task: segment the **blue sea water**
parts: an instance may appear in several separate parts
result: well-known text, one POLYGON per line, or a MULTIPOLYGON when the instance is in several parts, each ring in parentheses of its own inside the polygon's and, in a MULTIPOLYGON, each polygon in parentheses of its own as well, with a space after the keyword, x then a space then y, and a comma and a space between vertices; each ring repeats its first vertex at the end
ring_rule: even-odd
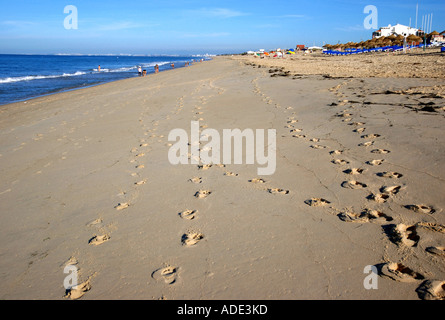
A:
POLYGON ((158 63, 160 72, 171 68, 173 62, 176 68, 184 67, 187 62, 198 61, 203 59, 208 61, 209 57, 195 56, 147 56, 107 55, 103 56, 95 55, 10 55, 0 54, 0 105, 23 100, 47 94, 118 80, 134 77, 138 76, 138 66, 146 70, 148 75, 154 73, 154 66, 158 63), (102 66, 99 73, 98 65, 102 66))

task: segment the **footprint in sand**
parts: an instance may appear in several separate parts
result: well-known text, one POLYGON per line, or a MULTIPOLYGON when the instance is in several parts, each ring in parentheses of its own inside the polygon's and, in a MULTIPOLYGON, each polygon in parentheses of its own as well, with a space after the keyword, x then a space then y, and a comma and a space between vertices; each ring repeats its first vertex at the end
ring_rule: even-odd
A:
POLYGON ((188 232, 181 237, 181 243, 186 246, 191 246, 195 245, 201 240, 204 238, 204 235, 198 232, 195 232, 192 231, 188 232))
POLYGON ((332 155, 338 155, 343 153, 343 151, 339 150, 334 150, 329 153, 332 155))
POLYGON ((288 194, 289 192, 289 190, 286 190, 278 188, 271 188, 273 189, 268 189, 268 192, 274 194, 288 194))
POLYGON ((366 164, 373 166, 377 166, 382 164, 385 160, 383 159, 379 159, 377 160, 367 161, 366 164))
POLYGON ((415 225, 417 226, 425 229, 429 231, 442 233, 445 234, 445 226, 439 224, 427 222, 419 222, 415 225))
POLYGON ((367 199, 372 200, 378 203, 383 203, 387 201, 388 198, 389 200, 389 195, 384 193, 381 193, 377 194, 372 194, 367 197, 367 199))
POLYGON ((238 174, 237 173, 229 172, 225 172, 224 175, 227 176, 238 176, 238 174))
POLYGON ((344 160, 340 159, 335 159, 337 160, 332 160, 331 162, 338 165, 342 165, 349 164, 349 161, 344 160))
POLYGON ((400 191, 401 187, 402 186, 393 186, 385 187, 387 186, 380 188, 380 192, 387 194, 396 194, 400 191))
POLYGON ((365 135, 361 136, 361 138, 366 139, 373 139, 377 138, 381 136, 380 134, 367 134, 369 135, 365 135))
POLYGON ((366 124, 362 122, 353 122, 348 125, 360 126, 366 124))
POLYGON ((351 168, 353 169, 349 169, 342 171, 345 173, 351 175, 355 175, 362 174, 365 170, 366 169, 358 168, 351 168))
POLYGON ((318 145, 311 145, 310 147, 314 149, 323 149, 328 148, 326 146, 318 145))
POLYGON ((146 180, 142 180, 137 182, 133 183, 136 185, 142 185, 146 183, 146 180))
POLYGON ((298 134, 296 135, 292 135, 292 137, 299 138, 306 138, 306 135, 302 135, 298 134))
POLYGON ((390 153, 390 151, 385 149, 375 149, 371 150, 371 153, 380 154, 385 154, 390 153))
POLYGON ((405 205, 404 207, 410 210, 420 213, 428 214, 432 214, 436 211, 433 207, 424 205, 405 205))
POLYGON ((293 129, 289 131, 291 132, 289 133, 293 133, 300 132, 303 130, 301 129, 293 129))
POLYGON ((135 156, 137 157, 141 157, 145 156, 145 153, 140 153, 135 156))
POLYGON ((317 138, 312 138, 308 141, 314 142, 318 142, 321 140, 317 138))
POLYGON ((164 280, 165 283, 170 285, 171 284, 175 283, 177 279, 177 275, 178 269, 179 268, 171 266, 167 266, 156 270, 152 272, 151 277, 156 280, 164 280))
POLYGON ((207 170, 212 167, 212 164, 205 164, 203 165, 198 165, 198 169, 201 170, 207 170))
POLYGON ((345 181, 340 185, 344 188, 355 189, 359 189, 366 188, 367 186, 366 184, 353 180, 349 181, 345 181))
POLYGON ((188 180, 193 183, 198 184, 202 183, 202 178, 200 177, 195 177, 188 180))
POLYGON ((102 223, 102 219, 98 218, 99 219, 96 219, 87 223, 86 226, 89 227, 100 225, 102 223))
POLYGON ((193 220, 198 212, 197 210, 186 210, 182 212, 181 212, 178 214, 181 218, 189 220, 193 220))
POLYGON ((358 144, 358 146, 362 146, 367 147, 372 146, 374 143, 374 141, 369 141, 367 142, 366 142, 358 144))
POLYGON ((255 183, 265 183, 267 182, 263 179, 259 178, 255 178, 247 181, 250 181, 248 182, 255 183))
POLYGON ((201 190, 197 191, 194 195, 196 198, 200 199, 205 198, 211 194, 212 192, 208 190, 201 190))
POLYGON ((354 129, 353 132, 360 133, 364 132, 366 129, 367 128, 356 128, 358 129, 354 129))
POLYGON ((321 198, 310 198, 312 199, 305 200, 304 203, 310 206, 314 206, 312 207, 319 206, 324 206, 330 204, 331 202, 325 199, 321 198))
POLYGON ((375 174, 380 177, 390 178, 394 178, 397 179, 403 177, 403 175, 399 173, 395 172, 382 172, 375 174))
POLYGON ((423 282, 416 290, 420 299, 427 300, 445 300, 445 281, 433 280, 428 280, 424 282, 423 282))
POLYGON ((338 214, 338 216, 342 221, 349 222, 363 223, 372 222, 377 221, 375 222, 385 223, 388 221, 392 221, 393 219, 394 218, 388 216, 382 212, 377 210, 368 209, 364 209, 361 213, 357 214, 358 213, 348 211, 338 214))
POLYGON ((114 207, 116 210, 121 210, 125 209, 129 207, 129 204, 127 203, 119 203, 118 205, 114 207))
POLYGON ((90 279, 89 277, 86 281, 76 286, 71 287, 70 289, 66 289, 66 293, 64 297, 65 298, 69 298, 73 300, 79 299, 80 298, 87 292, 91 289, 90 279))
POLYGON ((98 236, 95 236, 88 241, 88 242, 90 245, 94 245, 96 246, 101 244, 109 240, 110 238, 110 236, 108 235, 102 235, 98 236))
POLYGON ((410 247, 415 247, 420 239, 420 238, 417 234, 416 225, 412 225, 408 226, 404 224, 400 224, 396 225, 390 225, 382 226, 388 235, 391 241, 399 245, 404 245, 410 247))
POLYGON ((425 249, 427 250, 426 251, 430 253, 438 256, 445 257, 445 247, 429 247, 425 249))
POLYGON ((388 262, 383 265, 381 269, 380 274, 393 280, 400 282, 414 282, 425 279, 424 276, 414 271, 400 263, 388 262))

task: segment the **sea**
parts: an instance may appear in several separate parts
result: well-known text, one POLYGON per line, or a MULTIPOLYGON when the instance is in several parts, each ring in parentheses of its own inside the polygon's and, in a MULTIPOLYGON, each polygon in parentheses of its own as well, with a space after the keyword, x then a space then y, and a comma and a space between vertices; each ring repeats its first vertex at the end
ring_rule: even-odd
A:
POLYGON ((80 88, 123 79, 138 77, 138 66, 141 66, 142 70, 146 70, 148 76, 154 73, 154 66, 158 65, 161 72, 172 68, 171 63, 176 68, 186 67, 187 63, 198 62, 211 59, 210 55, 176 56, 161 55, 153 56, 118 55, 66 55, 62 54, 52 55, 36 55, 0 54, 0 105, 21 101, 36 97, 80 88))

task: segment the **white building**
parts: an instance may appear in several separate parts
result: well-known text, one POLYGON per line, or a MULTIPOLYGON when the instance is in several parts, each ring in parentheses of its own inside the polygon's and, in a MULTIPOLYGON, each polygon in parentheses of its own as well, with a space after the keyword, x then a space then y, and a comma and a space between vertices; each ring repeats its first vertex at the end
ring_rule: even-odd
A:
POLYGON ((405 37, 409 36, 410 35, 418 35, 419 29, 413 28, 399 24, 397 24, 394 26, 388 25, 387 27, 383 27, 373 33, 373 38, 387 37, 391 35, 401 35, 405 37))

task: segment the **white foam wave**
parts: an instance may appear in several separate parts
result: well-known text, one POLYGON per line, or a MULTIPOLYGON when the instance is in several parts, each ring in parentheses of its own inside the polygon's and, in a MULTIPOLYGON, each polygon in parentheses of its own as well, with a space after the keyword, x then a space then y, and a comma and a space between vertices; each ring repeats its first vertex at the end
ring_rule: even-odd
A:
POLYGON ((65 73, 61 75, 41 75, 29 76, 15 77, 11 77, 0 79, 0 84, 3 83, 8 83, 25 81, 29 81, 43 79, 47 79, 63 77, 76 76, 87 74, 84 72, 78 71, 74 73, 65 73))

